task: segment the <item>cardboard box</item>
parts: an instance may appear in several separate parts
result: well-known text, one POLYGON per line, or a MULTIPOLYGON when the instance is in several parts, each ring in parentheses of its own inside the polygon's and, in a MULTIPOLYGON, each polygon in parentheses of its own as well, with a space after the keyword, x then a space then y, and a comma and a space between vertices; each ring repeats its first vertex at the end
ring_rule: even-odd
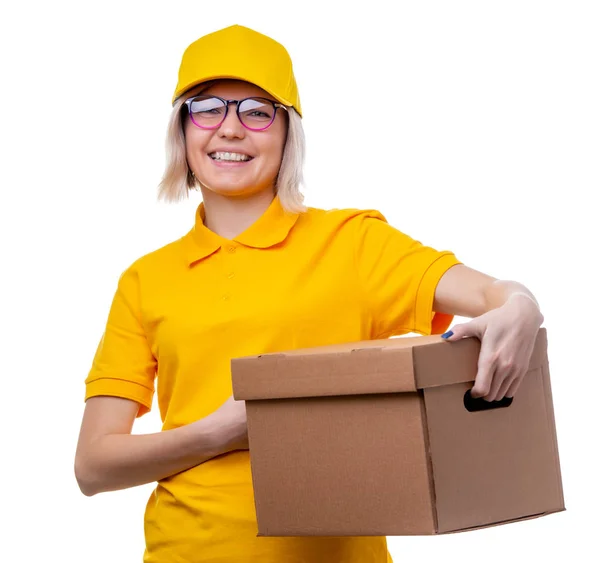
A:
POLYGON ((364 536, 441 534, 509 522, 564 510, 564 503, 548 365, 546 328, 539 331, 529 370, 513 400, 499 402, 499 408, 470 411, 469 392, 476 375, 481 341, 473 337, 453 342, 443 341, 439 335, 367 341, 234 359, 231 364, 234 399, 246 401, 251 465, 259 536, 364 536))

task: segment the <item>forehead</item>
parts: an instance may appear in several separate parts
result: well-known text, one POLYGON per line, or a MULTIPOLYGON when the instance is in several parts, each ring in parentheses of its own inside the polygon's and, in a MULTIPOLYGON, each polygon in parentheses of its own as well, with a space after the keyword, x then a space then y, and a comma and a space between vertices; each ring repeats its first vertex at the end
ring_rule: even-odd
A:
POLYGON ((216 81, 207 88, 202 91, 203 94, 210 94, 229 99, 239 99, 254 96, 262 97, 274 100, 273 96, 272 96, 262 89, 255 85, 244 81, 228 79, 222 79, 217 81, 216 81))

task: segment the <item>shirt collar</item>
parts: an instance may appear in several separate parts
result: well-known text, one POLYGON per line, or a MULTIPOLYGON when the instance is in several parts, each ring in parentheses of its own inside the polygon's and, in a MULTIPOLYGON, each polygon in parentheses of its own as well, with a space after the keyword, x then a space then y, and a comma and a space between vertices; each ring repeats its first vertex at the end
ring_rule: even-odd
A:
MULTIPOLYGON (((276 195, 270 205, 262 216, 246 230, 232 240, 246 246, 256 248, 268 248, 284 241, 298 219, 299 214, 285 211, 282 206, 278 196, 276 195)), ((185 235, 186 255, 189 265, 212 254, 231 241, 213 232, 205 226, 205 207, 203 202, 196 208, 194 228, 185 235)))

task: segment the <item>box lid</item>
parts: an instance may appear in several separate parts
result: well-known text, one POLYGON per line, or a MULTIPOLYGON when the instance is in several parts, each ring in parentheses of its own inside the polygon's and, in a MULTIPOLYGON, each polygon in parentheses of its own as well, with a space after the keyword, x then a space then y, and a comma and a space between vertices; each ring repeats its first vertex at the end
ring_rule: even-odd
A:
MULTIPOLYGON (((343 395, 410 392, 425 388, 474 381, 477 373, 477 366, 481 343, 477 337, 469 337, 450 343, 437 335, 373 340, 299 349, 232 359, 231 366, 234 399, 240 400, 251 400, 343 395)), ((541 366, 547 345, 545 328, 540 328, 530 363, 530 370, 541 366)))

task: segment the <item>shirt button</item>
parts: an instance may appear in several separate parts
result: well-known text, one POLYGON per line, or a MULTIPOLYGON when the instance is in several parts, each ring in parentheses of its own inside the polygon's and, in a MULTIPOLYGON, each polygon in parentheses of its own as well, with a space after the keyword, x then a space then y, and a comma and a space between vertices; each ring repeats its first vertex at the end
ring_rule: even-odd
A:
POLYGON ((232 272, 228 274, 227 277, 229 279, 230 279, 234 278, 235 274, 232 272))
POLYGON ((226 301, 230 299, 230 295, 228 294, 226 294, 222 296, 222 300, 226 301))
POLYGON ((229 248, 228 246, 228 252, 230 253, 234 253, 236 252, 236 248, 234 246, 230 246, 229 248))

